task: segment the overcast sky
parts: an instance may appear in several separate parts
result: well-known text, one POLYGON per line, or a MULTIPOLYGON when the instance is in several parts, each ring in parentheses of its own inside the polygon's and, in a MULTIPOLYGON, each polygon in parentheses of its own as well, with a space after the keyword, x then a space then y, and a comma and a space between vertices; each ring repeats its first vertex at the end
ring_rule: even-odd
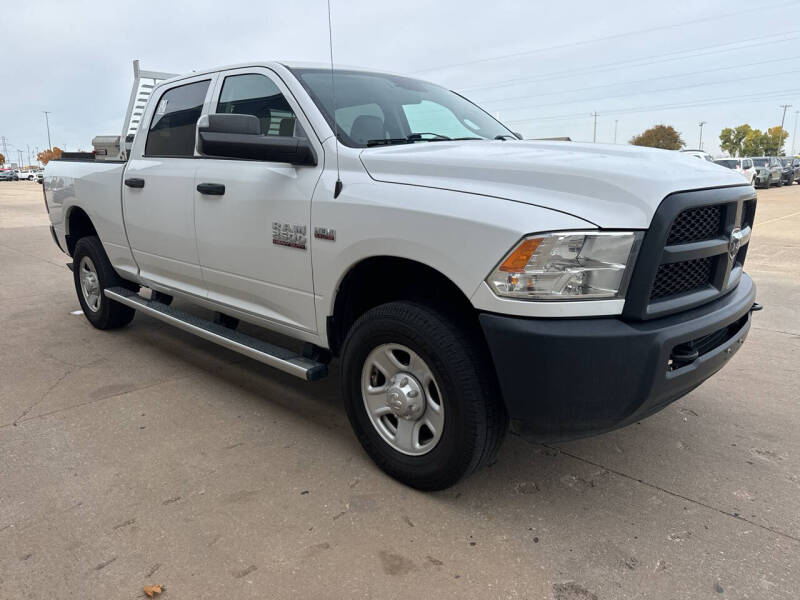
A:
MULTIPOLYGON (((453 0, 332 0, 335 62, 419 76, 463 93, 528 137, 570 136, 574 140, 592 141, 593 112, 597 110, 597 141, 613 143, 616 122, 618 144, 657 122, 675 125, 690 148, 698 147, 699 121, 707 121, 703 134, 704 148, 717 154, 721 128, 746 123, 763 130, 781 123, 781 104, 792 104, 786 115, 786 129, 792 134, 800 104, 800 0, 609 1, 453 0)), ((52 145, 90 149, 93 135, 119 133, 132 81, 132 60, 139 58, 143 69, 181 73, 227 64, 263 59, 324 61, 328 59, 326 0, 283 1, 96 2, 40 1, 8 5, 0 25, 0 54, 4 63, 0 83, 0 136, 7 138, 9 159, 16 160, 16 151, 48 147, 43 110, 49 110, 52 145)))

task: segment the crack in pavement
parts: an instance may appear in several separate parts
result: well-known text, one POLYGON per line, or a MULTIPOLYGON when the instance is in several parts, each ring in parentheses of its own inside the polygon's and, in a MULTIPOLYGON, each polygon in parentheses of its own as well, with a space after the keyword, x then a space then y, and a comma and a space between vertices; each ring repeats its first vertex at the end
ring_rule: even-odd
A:
POLYGON ((605 470, 625 479, 636 482, 671 496, 697 505, 711 510, 718 513, 744 522, 761 529, 795 542, 800 543, 800 538, 768 526, 757 523, 746 518, 737 513, 730 512, 695 499, 691 498, 649 482, 635 477, 610 467, 605 466, 589 459, 582 457, 570 452, 547 444, 543 444, 544 447, 574 459, 605 470))
POLYGON ((800 333, 783 330, 774 329, 762 327, 751 326, 751 329, 756 330, 773 332, 788 335, 792 337, 800 337, 800 333))
POLYGON ((70 368, 63 374, 51 385, 47 389, 40 397, 39 399, 22 411, 22 412, 10 425, 17 426, 21 419, 22 419, 34 408, 46 399, 47 397, 56 387, 59 384, 74 371, 79 370, 78 368, 70 368))
POLYGON ((66 263, 60 263, 28 253, 8 245, 0 243, 0 247, 4 248, 11 251, 16 252, 25 256, 45 262, 54 266, 61 267, 66 266, 66 263))
MULTIPOLYGON (((22 421, 20 416, 13 423, 0 424, 0 429, 16 426, 20 422, 25 423, 34 420, 75 409, 107 400, 117 397, 147 389, 156 386, 168 383, 177 382, 192 376, 192 373, 179 377, 155 382, 132 389, 93 399, 73 405, 32 416, 22 421)), ((41 399, 32 405, 31 409, 41 402, 41 399)), ((66 374, 50 388, 58 384, 66 375, 66 374)))

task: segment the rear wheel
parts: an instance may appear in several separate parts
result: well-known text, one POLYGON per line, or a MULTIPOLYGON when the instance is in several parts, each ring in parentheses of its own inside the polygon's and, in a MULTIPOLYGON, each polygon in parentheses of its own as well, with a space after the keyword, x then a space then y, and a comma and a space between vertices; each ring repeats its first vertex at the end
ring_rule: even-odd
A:
POLYGON ((378 466, 391 476, 410 486, 424 490, 445 489, 485 464, 496 454, 506 430, 507 419, 494 382, 492 367, 479 342, 460 324, 428 306, 409 302, 393 302, 372 309, 359 318, 349 332, 343 348, 342 383, 348 417, 361 444, 378 466))
POLYGON ((128 324, 135 316, 135 309, 109 299, 104 294, 105 288, 121 286, 126 287, 131 285, 117 275, 109 261, 98 237, 89 235, 78 240, 73 253, 74 279, 77 295, 85 316, 93 326, 99 329, 109 329, 118 328, 128 324))

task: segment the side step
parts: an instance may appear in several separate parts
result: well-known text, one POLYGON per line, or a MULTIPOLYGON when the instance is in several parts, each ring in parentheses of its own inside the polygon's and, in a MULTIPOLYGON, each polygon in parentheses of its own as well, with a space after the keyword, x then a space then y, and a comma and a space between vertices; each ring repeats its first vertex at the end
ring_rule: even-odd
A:
POLYGON ((327 365, 304 357, 282 347, 252 337, 161 303, 143 298, 133 291, 120 287, 106 288, 104 292, 108 298, 131 307, 150 316, 226 348, 244 355, 289 374, 311 381, 319 380, 328 374, 327 365))

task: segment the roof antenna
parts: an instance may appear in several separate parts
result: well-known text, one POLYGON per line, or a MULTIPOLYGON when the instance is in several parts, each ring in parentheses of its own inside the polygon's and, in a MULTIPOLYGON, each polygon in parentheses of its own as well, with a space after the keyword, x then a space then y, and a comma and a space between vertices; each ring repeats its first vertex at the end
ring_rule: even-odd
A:
POLYGON ((335 116, 336 104, 334 73, 334 66, 331 19, 331 0, 327 0, 329 37, 329 48, 331 71, 332 112, 332 118, 334 123, 335 143, 337 178, 334 189, 334 199, 338 197, 341 192, 343 186, 340 175, 339 160, 339 156, 338 123, 335 116))

